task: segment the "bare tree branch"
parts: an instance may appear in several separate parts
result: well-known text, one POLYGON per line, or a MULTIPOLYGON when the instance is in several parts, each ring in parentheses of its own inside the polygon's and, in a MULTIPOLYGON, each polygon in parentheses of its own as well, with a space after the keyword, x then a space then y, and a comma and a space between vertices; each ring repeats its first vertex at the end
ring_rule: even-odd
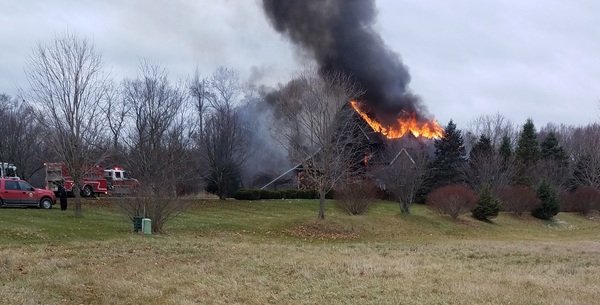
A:
POLYGON ((362 140, 364 137, 357 124, 359 119, 354 111, 349 105, 349 101, 360 97, 364 92, 356 86, 350 77, 339 73, 317 74, 314 70, 306 69, 295 78, 293 89, 282 92, 278 101, 279 117, 279 123, 278 135, 281 142, 289 151, 293 162, 301 162, 302 166, 301 176, 309 186, 317 190, 320 194, 318 219, 324 219, 324 206, 325 194, 334 188, 336 184, 342 177, 348 179, 355 172, 365 150, 362 140))
POLYGON ((220 66, 205 84, 204 92, 211 109, 198 117, 204 120, 205 127, 201 135, 201 140, 199 144, 200 156, 205 167, 204 178, 210 183, 216 187, 216 192, 220 199, 225 199, 230 192, 237 188, 243 166, 248 159, 252 152, 249 143, 250 139, 248 126, 244 126, 244 122, 238 113, 238 106, 242 91, 236 72, 220 66))
POLYGON ((414 201, 417 190, 421 187, 427 176, 426 177, 429 160, 427 153, 424 149, 410 149, 408 151, 400 141, 390 142, 384 153, 388 162, 381 167, 379 171, 375 174, 380 183, 380 186, 398 202, 402 213, 406 214, 410 214, 410 208, 414 201))
MULTIPOLYGON (((107 80, 106 75, 102 73, 102 59, 101 54, 95 51, 95 46, 85 38, 81 38, 72 34, 67 34, 63 36, 57 36, 48 44, 39 43, 34 49, 27 63, 26 72, 31 88, 29 95, 30 99, 39 109, 39 121, 45 129, 47 142, 50 148, 60 161, 64 163, 75 182, 75 190, 81 187, 83 176, 91 164, 95 164, 106 155, 102 152, 98 156, 100 144, 104 141, 105 121, 100 112, 106 100, 107 80)), ((74 191, 76 198, 76 205, 75 214, 81 216, 81 203, 78 191, 74 191)))
POLYGON ((506 134, 513 141, 513 146, 516 142, 518 131, 516 125, 503 115, 499 113, 492 115, 482 115, 469 122, 467 125, 467 134, 470 134, 475 141, 482 135, 483 135, 490 139, 492 146, 498 148, 503 138, 506 134))
MULTIPOLYGON (((189 167, 191 143, 191 131, 192 127, 190 123, 185 90, 183 86, 173 85, 169 82, 166 72, 159 66, 143 60, 140 65, 140 76, 132 80, 126 80, 122 83, 124 108, 130 110, 127 117, 131 122, 125 125, 125 143, 129 156, 127 165, 140 181, 141 187, 138 193, 138 198, 134 201, 126 201, 127 204, 141 204, 146 215, 153 219, 152 228, 153 232, 161 232, 165 222, 186 208, 185 202, 177 198, 178 188, 189 176, 189 167)), ((127 211, 135 211, 139 213, 139 209, 123 209, 127 211)))

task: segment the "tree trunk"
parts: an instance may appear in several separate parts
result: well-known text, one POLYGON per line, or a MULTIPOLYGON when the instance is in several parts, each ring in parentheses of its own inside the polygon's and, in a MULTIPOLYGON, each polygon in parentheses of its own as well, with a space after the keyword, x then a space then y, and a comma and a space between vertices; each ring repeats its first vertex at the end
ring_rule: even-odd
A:
POLYGON ((218 194, 220 200, 226 200, 226 193, 223 181, 221 179, 217 185, 218 185, 217 195, 218 194))
POLYGON ((75 215, 76 217, 80 217, 82 216, 81 201, 81 196, 79 187, 74 187, 76 186, 72 187, 72 191, 75 197, 75 215))
MULTIPOLYGON (((408 199, 403 199, 401 195, 399 199, 398 197, 398 201, 400 206, 401 214, 406 214, 406 215, 410 214, 411 201, 408 199)), ((405 196, 409 198, 414 198, 414 195, 412 194, 408 195, 410 196, 405 196)))
POLYGON ((401 214, 410 214, 410 204, 404 202, 400 202, 401 214))
POLYGON ((217 193, 219 197, 220 200, 226 200, 227 191, 226 189, 226 185, 227 181, 225 181, 224 174, 220 172, 217 184, 217 193))
POLYGON ((158 233, 156 234, 162 233, 161 227, 159 222, 155 219, 153 219, 151 223, 151 232, 154 233, 158 233))
POLYGON ((325 194, 324 192, 320 192, 319 195, 319 210, 318 219, 320 220, 324 220, 325 216, 324 212, 325 202, 325 194))

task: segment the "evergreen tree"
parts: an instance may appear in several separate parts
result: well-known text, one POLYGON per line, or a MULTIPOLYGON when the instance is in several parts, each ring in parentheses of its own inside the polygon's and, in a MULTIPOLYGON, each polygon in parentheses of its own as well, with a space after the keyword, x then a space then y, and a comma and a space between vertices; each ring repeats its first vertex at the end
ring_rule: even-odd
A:
POLYGON ((510 139, 508 135, 504 135, 499 149, 499 153, 504 157, 504 160, 509 160, 512 155, 513 151, 512 150, 511 143, 510 139))
POLYGON ((460 182, 460 172, 466 161, 466 154, 461 131, 458 129, 451 119, 450 121, 445 129, 444 137, 435 140, 434 145, 436 149, 435 153, 435 157, 431 165, 432 178, 430 184, 431 190, 441 186, 453 184, 460 182))
POLYGON ((476 208, 472 212, 473 217, 479 220, 486 221, 497 216, 500 210, 500 201, 492 195, 490 187, 486 185, 482 190, 479 195, 476 208))
POLYGON ((490 155, 494 151, 491 143, 491 139, 485 135, 481 135, 479 139, 475 144, 472 149, 470 153, 470 157, 472 158, 478 156, 486 155, 490 155))
POLYGON ((567 162, 567 155, 563 147, 560 145, 558 140, 553 132, 550 132, 546 137, 540 144, 541 150, 540 149, 542 159, 555 161, 561 165, 567 162))
POLYGON ((531 175, 533 171, 533 167, 536 166, 540 158, 540 148, 537 139, 537 133, 534 125, 532 119, 527 119, 526 123, 523 125, 523 129, 520 134, 515 151, 516 162, 521 165, 520 172, 516 174, 514 184, 530 187, 534 186, 534 180, 531 175))
POLYGON ((540 149, 539 145, 537 141, 537 133, 534 125, 532 119, 527 119, 526 123, 523 125, 523 129, 518 140, 517 147, 515 152, 517 160, 527 167, 531 166, 536 164, 540 157, 540 149))
POLYGON ((540 206, 532 211, 532 215, 537 218, 547 220, 558 214, 560 207, 560 203, 557 191, 548 181, 544 179, 541 183, 537 190, 537 196, 540 201, 540 206))
POLYGON ((544 177, 555 187, 560 189, 564 188, 568 188, 570 183, 569 178, 570 174, 572 173, 569 164, 567 154, 564 149, 560 144, 554 133, 550 132, 540 144, 541 162, 538 166, 538 171, 544 177))

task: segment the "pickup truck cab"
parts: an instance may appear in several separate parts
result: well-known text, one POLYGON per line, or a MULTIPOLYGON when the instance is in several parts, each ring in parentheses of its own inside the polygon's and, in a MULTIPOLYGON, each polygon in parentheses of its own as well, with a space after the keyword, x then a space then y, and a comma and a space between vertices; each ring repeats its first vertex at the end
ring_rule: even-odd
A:
POLYGON ((53 206, 56 201, 56 197, 52 191, 32 187, 29 183, 23 180, 11 178, 0 178, 0 206, 10 207, 11 206, 31 206, 49 209, 53 206))

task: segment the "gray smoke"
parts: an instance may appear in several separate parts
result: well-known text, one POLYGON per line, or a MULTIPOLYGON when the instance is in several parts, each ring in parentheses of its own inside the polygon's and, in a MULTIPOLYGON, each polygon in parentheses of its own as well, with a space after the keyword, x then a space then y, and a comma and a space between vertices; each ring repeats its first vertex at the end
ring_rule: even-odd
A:
POLYGON ((336 71, 353 76, 366 92, 361 101, 368 103, 371 112, 375 112, 379 119, 382 115, 393 113, 395 117, 402 111, 416 112, 419 117, 426 115, 426 111, 419 98, 408 90, 410 76, 406 66, 402 63, 398 54, 388 48, 381 37, 374 29, 377 13, 374 0, 263 0, 263 8, 275 30, 284 35, 315 60, 322 72, 336 71))
MULTIPOLYGON (((245 187, 256 188, 262 187, 279 175, 290 169, 292 165, 290 161, 287 157, 287 152, 283 146, 274 139, 270 127, 274 122, 272 105, 270 105, 264 96, 266 88, 256 88, 262 96, 249 99, 245 104, 237 108, 237 113, 245 124, 242 125, 249 129, 248 142, 248 148, 250 153, 249 158, 244 165, 242 180, 245 187)), ((280 179, 277 184, 281 184, 285 179, 280 179)))

